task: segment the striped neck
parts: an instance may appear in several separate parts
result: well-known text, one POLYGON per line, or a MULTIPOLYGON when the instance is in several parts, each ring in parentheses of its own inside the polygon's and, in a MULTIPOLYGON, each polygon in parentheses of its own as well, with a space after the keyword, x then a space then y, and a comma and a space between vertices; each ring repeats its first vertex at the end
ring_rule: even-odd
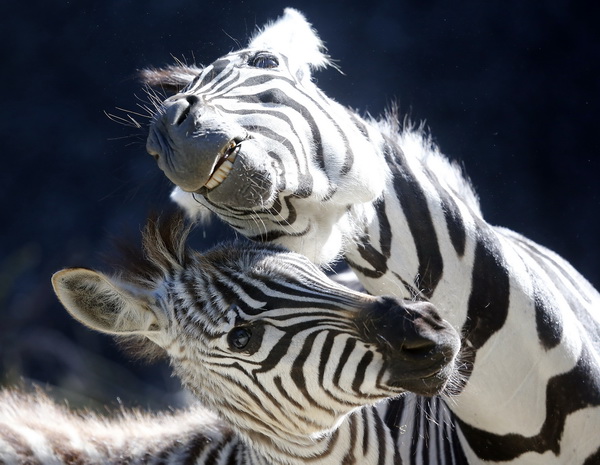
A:
MULTIPOLYGON (((476 463, 481 459, 493 461, 510 460, 527 452, 562 454, 561 439, 584 427, 586 414, 569 421, 570 415, 592 405, 600 405, 599 373, 595 363, 598 348, 590 344, 586 328, 573 324, 567 315, 577 315, 596 329, 598 325, 590 315, 597 310, 600 296, 566 261, 544 248, 507 229, 494 227, 484 221, 472 193, 458 171, 434 150, 427 154, 424 146, 411 143, 409 134, 400 134, 397 139, 384 139, 378 156, 385 158, 389 172, 383 196, 367 207, 354 223, 363 225, 345 251, 345 257, 368 291, 374 294, 429 300, 463 336, 464 353, 468 356, 467 382, 460 394, 448 404, 457 417, 457 425, 466 441, 467 455, 476 463), (574 386, 590 386, 580 390, 574 386)), ((587 445, 575 435, 570 442, 585 457, 587 445)))
POLYGON ((342 463, 366 465, 392 464, 397 453, 395 441, 376 408, 372 407, 364 407, 346 416, 334 430, 317 435, 307 436, 289 435, 285 437, 281 436, 269 436, 259 435, 251 431, 239 431, 240 437, 250 444, 273 464, 282 465, 303 465, 310 463, 317 465, 328 465, 342 463))

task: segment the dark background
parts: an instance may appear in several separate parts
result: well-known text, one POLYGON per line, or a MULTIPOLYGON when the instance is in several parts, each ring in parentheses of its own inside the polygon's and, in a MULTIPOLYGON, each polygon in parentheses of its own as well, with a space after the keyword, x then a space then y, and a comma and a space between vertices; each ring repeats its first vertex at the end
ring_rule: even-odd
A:
MULTIPOLYGON (((135 76, 142 67, 168 65, 175 58, 205 64, 245 43, 255 27, 280 14, 285 6, 294 6, 306 13, 346 75, 330 70, 317 74, 318 84, 333 98, 364 113, 381 114, 394 99, 416 123, 424 120, 446 155, 463 163, 481 197, 483 211, 490 222, 514 229, 562 254, 596 285, 600 286, 600 202, 598 142, 600 44, 597 18, 593 15, 592 3, 567 0, 482 2, 404 1, 335 2, 302 0, 291 4, 263 1, 144 0, 59 1, 41 0, 16 2, 4 7, 0 23, 3 91, 0 118, 3 169, 0 173, 2 219, 0 249, 0 384, 37 383, 52 389, 56 397, 68 397, 74 405, 101 403, 160 407, 181 402, 178 386, 164 364, 150 366, 125 360, 110 338, 95 334, 72 322, 51 293, 50 274, 64 266, 101 266, 101 253, 110 250, 109 237, 137 231, 150 210, 167 208, 170 187, 144 149, 145 131, 113 123, 104 112, 125 116, 118 108, 140 112, 145 96, 135 76)), ((196 243, 203 247, 230 233, 217 223, 196 233, 196 243)), ((145 126, 147 118, 136 117, 145 126)))

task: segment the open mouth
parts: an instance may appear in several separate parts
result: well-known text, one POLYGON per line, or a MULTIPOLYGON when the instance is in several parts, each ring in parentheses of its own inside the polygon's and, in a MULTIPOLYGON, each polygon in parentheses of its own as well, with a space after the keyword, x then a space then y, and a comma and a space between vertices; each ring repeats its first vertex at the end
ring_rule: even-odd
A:
POLYGON ((222 183, 228 176, 233 166, 233 164, 239 152, 242 139, 233 139, 221 152, 219 155, 212 172, 209 178, 203 187, 207 188, 209 190, 213 189, 222 183))

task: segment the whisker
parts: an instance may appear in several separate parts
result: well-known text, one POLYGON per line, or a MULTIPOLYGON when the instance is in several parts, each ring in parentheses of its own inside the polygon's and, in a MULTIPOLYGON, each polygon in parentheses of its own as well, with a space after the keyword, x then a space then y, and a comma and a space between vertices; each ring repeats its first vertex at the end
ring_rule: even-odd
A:
POLYGON ((139 130, 143 126, 136 120, 125 110, 118 109, 127 112, 125 117, 117 115, 104 111, 104 114, 112 121, 119 124, 129 127, 133 127, 139 130))

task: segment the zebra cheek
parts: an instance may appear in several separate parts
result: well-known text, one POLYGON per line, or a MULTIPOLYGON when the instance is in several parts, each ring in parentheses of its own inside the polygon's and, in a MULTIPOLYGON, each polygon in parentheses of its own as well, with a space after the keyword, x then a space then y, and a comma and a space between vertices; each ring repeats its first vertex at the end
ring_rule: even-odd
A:
POLYGON ((205 195, 208 200, 219 205, 226 205, 238 208, 249 209, 266 206, 275 196, 275 180, 274 172, 268 160, 264 156, 256 155, 257 150, 247 149, 250 144, 244 143, 243 149, 230 174, 219 186, 212 191, 208 191, 205 195))

